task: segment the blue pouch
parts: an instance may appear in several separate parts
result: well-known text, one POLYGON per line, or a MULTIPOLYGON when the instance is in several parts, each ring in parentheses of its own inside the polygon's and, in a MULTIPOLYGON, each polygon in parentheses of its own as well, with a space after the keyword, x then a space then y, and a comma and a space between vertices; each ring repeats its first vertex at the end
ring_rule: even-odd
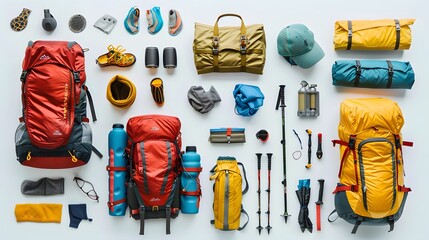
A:
POLYGON ((405 62, 384 60, 339 60, 334 63, 332 67, 332 75, 333 85, 339 86, 352 87, 370 88, 405 89, 411 89, 414 83, 414 72, 409 62, 405 62))
POLYGON ((264 96, 259 87, 251 85, 241 84, 237 84, 233 92, 234 97, 236 102, 235 109, 236 114, 243 116, 250 116, 254 115, 263 104, 264 96))

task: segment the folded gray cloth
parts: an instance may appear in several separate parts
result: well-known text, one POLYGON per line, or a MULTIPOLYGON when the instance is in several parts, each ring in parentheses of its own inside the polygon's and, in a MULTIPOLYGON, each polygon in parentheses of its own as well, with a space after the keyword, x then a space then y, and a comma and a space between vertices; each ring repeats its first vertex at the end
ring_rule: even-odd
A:
POLYGON ((50 195, 64 194, 64 178, 54 179, 46 178, 42 178, 36 181, 24 180, 21 185, 21 191, 23 194, 30 195, 39 195, 43 196, 50 195))
POLYGON ((221 99, 215 88, 212 85, 210 89, 207 93, 201 86, 193 86, 189 89, 188 94, 188 100, 191 106, 197 111, 203 114, 209 112, 214 106, 216 102, 220 102, 222 100, 221 99))
POLYGON ((108 34, 112 31, 116 24, 117 20, 112 16, 108 14, 106 14, 99 19, 97 21, 93 26, 101 30, 107 34, 108 34))

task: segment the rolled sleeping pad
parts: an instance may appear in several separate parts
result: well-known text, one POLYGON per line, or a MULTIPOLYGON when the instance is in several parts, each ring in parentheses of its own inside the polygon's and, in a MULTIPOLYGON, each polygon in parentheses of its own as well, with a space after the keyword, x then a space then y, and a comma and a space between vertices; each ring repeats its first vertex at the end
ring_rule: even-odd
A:
POLYGON ((108 136, 109 154, 109 163, 106 168, 108 172, 109 178, 109 200, 108 204, 109 208, 109 215, 114 216, 124 216, 127 208, 127 191, 126 184, 128 172, 127 169, 127 161, 125 152, 125 148, 127 144, 128 139, 127 134, 124 129, 124 125, 120 124, 114 124, 113 127, 108 136))
POLYGON ((332 67, 332 81, 333 85, 338 86, 350 87, 373 88, 400 89, 411 89, 415 80, 415 75, 412 67, 409 62, 382 60, 337 60, 332 67))

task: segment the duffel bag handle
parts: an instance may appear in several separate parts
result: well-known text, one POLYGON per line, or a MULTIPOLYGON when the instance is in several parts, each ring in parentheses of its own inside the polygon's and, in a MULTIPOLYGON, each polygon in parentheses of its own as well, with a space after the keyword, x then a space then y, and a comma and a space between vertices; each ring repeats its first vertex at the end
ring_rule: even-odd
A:
POLYGON ((221 18, 224 17, 228 16, 235 17, 239 18, 241 21, 241 25, 240 30, 242 35, 245 35, 246 31, 246 28, 243 20, 241 16, 237 14, 230 13, 226 13, 219 16, 216 21, 214 27, 214 36, 219 36, 219 30, 218 23, 221 18))

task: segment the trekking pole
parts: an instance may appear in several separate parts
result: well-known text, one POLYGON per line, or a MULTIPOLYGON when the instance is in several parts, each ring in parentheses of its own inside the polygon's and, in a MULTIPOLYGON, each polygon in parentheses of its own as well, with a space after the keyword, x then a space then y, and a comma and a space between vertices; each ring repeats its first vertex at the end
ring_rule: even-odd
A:
POLYGON ((258 212, 257 212, 259 219, 259 226, 257 228, 259 232, 259 236, 261 234, 261 230, 264 228, 261 225, 261 198, 260 181, 260 175, 261 163, 261 159, 262 153, 256 153, 257 158, 257 162, 258 166, 257 165, 258 173, 258 191, 257 189, 258 197, 258 212))
POLYGON ((284 94, 285 85, 279 85, 279 90, 276 108, 277 111, 279 107, 283 110, 281 110, 282 114, 282 138, 281 143, 283 147, 283 179, 282 183, 284 187, 284 208, 285 208, 283 216, 285 220, 285 223, 287 223, 287 219, 289 215, 287 211, 287 189, 286 168, 286 149, 285 128, 285 98, 285 92, 284 94))
POLYGON ((268 216, 268 223, 266 227, 269 235, 270 231, 273 228, 270 225, 270 197, 271 173, 271 167, 272 153, 267 153, 268 161, 268 187, 266 191, 268 194, 268 205, 267 209, 268 209, 266 213, 268 216))
POLYGON ((311 154, 312 140, 311 142, 312 131, 309 129, 306 130, 306 131, 308 135, 309 139, 308 140, 308 162, 306 166, 304 166, 308 169, 311 168, 311 154))

